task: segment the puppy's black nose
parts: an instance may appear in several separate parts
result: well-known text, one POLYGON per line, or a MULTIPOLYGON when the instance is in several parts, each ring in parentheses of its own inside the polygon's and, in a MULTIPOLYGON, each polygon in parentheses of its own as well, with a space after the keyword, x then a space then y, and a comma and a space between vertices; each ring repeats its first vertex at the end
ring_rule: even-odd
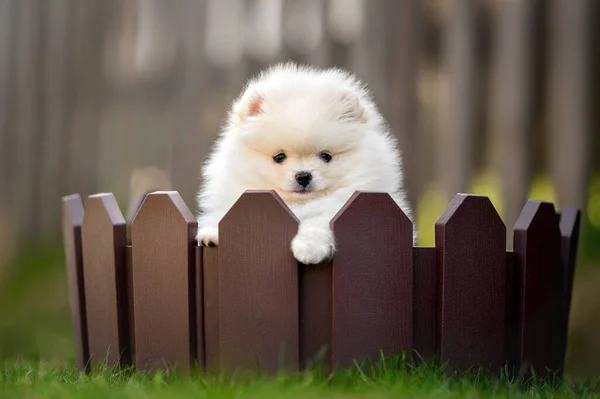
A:
POLYGON ((297 172, 295 176, 296 181, 303 187, 305 187, 311 182, 312 178, 312 174, 308 172, 297 172))

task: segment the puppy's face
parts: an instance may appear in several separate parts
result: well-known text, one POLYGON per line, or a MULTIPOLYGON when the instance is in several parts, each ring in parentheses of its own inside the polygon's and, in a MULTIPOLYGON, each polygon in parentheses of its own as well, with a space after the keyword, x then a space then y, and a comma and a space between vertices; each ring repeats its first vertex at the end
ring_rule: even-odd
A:
POLYGON ((269 103, 261 96, 253 97, 249 102, 247 114, 241 116, 236 134, 240 136, 246 172, 253 188, 274 189, 288 203, 300 203, 325 195, 341 187, 349 185, 357 174, 353 172, 359 165, 357 148, 363 136, 364 127, 361 118, 361 109, 355 98, 346 94, 342 94, 336 97, 338 101, 322 102, 308 96, 297 98, 276 104, 269 103))

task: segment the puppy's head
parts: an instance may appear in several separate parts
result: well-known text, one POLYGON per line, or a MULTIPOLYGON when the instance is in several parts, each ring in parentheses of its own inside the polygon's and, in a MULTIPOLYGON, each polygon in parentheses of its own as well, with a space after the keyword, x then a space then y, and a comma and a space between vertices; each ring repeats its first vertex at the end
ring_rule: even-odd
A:
POLYGON ((369 104, 365 104, 364 94, 354 80, 344 73, 334 70, 325 71, 303 70, 297 67, 286 67, 274 70, 250 84, 234 105, 230 114, 228 134, 241 144, 239 154, 243 159, 247 181, 254 188, 275 189, 287 203, 304 202, 351 184, 353 179, 360 178, 360 154, 359 149, 369 128, 369 104))

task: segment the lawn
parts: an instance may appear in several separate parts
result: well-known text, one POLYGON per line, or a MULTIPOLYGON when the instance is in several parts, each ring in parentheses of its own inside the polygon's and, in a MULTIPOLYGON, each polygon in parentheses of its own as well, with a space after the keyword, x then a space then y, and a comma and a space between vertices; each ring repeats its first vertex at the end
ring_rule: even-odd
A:
POLYGON ((387 361, 385 366, 364 368, 356 367, 351 370, 329 374, 317 371, 249 379, 231 378, 210 374, 193 373, 191 377, 182 377, 167 373, 137 373, 131 370, 118 371, 107 368, 93 371, 90 375, 79 374, 72 366, 64 364, 29 363, 17 361, 6 364, 0 373, 0 397, 13 398, 21 397, 38 398, 213 398, 315 398, 319 397, 348 398, 526 398, 593 398, 600 397, 598 386, 591 383, 577 383, 567 380, 560 384, 534 382, 530 384, 520 384, 480 375, 460 378, 446 378, 440 369, 425 365, 418 367, 402 367, 399 361, 387 361))

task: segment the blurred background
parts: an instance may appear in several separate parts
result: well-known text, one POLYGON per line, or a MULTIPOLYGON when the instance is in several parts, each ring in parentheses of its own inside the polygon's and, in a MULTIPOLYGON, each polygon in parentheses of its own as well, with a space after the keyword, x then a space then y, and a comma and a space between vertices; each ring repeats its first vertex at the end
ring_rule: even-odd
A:
POLYGON ((130 215, 141 195, 152 189, 178 190, 194 212, 200 167, 229 106, 247 78, 273 62, 291 60, 321 66, 340 66, 353 71, 372 88, 375 99, 402 144, 409 198, 416 208, 421 245, 434 245, 433 225, 457 191, 489 195, 507 225, 509 248, 511 229, 527 198, 553 201, 559 206, 577 206, 584 212, 571 321, 567 372, 576 377, 598 376, 600 369, 600 111, 600 1, 589 0, 0 0, 0 359, 71 360, 74 352, 67 300, 66 279, 60 236, 60 199, 64 194, 113 192, 126 215, 130 215))

